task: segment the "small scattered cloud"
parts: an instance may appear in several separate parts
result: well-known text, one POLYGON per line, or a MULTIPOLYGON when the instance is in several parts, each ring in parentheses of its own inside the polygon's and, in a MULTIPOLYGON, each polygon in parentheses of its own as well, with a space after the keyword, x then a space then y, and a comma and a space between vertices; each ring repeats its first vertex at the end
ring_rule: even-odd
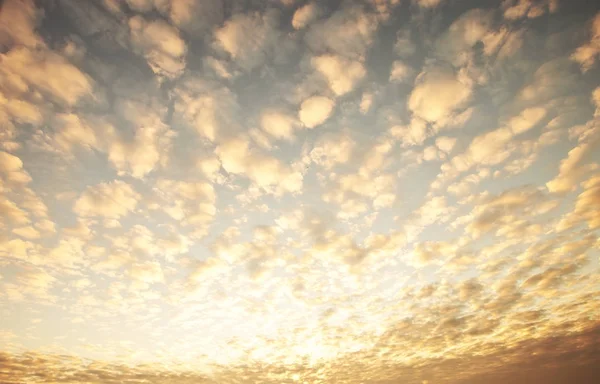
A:
POLYGON ((347 4, 322 21, 311 24, 305 36, 305 40, 309 48, 316 54, 323 54, 328 53, 346 57, 351 60, 356 60, 363 61, 366 57, 367 52, 373 42, 375 33, 378 27, 378 22, 376 16, 367 12, 360 6, 351 4, 347 4))
POLYGON ((304 100, 301 105, 298 115, 301 122, 308 128, 313 128, 324 123, 332 114, 334 110, 335 101, 323 96, 313 96, 304 100))
POLYGON ((96 185, 87 187, 75 202, 73 209, 78 215, 86 217, 94 217, 98 216, 117 219, 125 216, 135 209, 141 196, 135 191, 131 185, 123 181, 115 180, 114 181, 101 183, 96 185))
POLYGON ((181 75, 186 65, 185 57, 187 51, 187 47, 184 41, 179 35, 178 31, 173 26, 161 21, 147 21, 143 17, 138 15, 131 18, 128 22, 131 34, 131 40, 134 47, 137 51, 138 49, 145 58, 155 74, 169 78, 175 78, 181 75))
POLYGON ((597 58, 600 54, 600 13, 595 15, 592 21, 590 29, 590 38, 589 42, 577 48, 571 56, 572 59, 578 62, 581 66, 583 71, 589 70, 595 63, 597 58))
POLYGON ((465 107, 470 100, 472 93, 472 88, 470 84, 450 70, 442 68, 432 68, 421 73, 418 77, 414 88, 411 94, 408 102, 408 106, 415 116, 425 121, 438 127, 442 127, 448 123, 456 114, 460 109, 465 107))
POLYGON ((312 2, 304 5, 298 8, 294 13, 292 20, 292 25, 296 30, 302 29, 313 22, 319 17, 322 12, 317 3, 312 2))
POLYGON ((363 65, 357 61, 351 61, 338 56, 327 55, 323 55, 312 58, 311 62, 314 68, 325 77, 330 88, 337 96, 341 96, 353 90, 366 75, 366 71, 363 65))
POLYGON ((226 24, 215 32, 215 36, 218 44, 229 54, 233 61, 237 63, 243 70, 249 71, 264 63, 275 48, 279 37, 279 32, 277 28, 278 20, 278 16, 276 12, 269 12, 265 14, 255 13, 234 15, 226 24))

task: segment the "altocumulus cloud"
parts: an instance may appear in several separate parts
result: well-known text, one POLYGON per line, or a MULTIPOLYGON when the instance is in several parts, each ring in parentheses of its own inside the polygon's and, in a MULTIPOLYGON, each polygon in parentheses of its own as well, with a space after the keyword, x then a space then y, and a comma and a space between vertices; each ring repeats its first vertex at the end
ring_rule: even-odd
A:
POLYGON ((454 0, 266 1, 192 0, 56 1, 4 0, 0 10, 0 383, 416 383, 592 383, 600 374, 599 313, 600 211, 600 8, 592 2, 557 0, 503 0, 476 3, 454 0))

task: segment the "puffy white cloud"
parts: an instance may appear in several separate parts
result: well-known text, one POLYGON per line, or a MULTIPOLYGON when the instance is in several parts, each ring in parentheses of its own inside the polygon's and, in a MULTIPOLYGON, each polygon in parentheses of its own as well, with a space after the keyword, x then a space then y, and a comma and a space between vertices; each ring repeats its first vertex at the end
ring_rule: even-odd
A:
POLYGON ((296 29, 302 29, 314 21, 320 16, 321 10, 317 3, 312 2, 304 5, 297 9, 294 13, 292 20, 292 26, 296 29))
POLYGON ((336 95, 340 96, 352 91, 365 76, 366 72, 364 65, 357 61, 349 60, 339 56, 329 55, 322 55, 315 57, 311 60, 312 66, 326 78, 330 88, 336 95))
POLYGON ((438 180, 432 185, 436 188, 441 187, 441 183, 449 180, 470 169, 475 166, 492 166, 500 164, 507 160, 517 149, 514 138, 528 131, 540 123, 545 118, 547 111, 543 108, 536 107, 532 108, 526 108, 517 115, 509 119, 504 126, 483 134, 476 136, 472 141, 466 151, 454 157, 448 162, 441 166, 442 173, 438 176, 438 180))
POLYGON ((153 262, 137 263, 133 264, 129 270, 129 276, 132 278, 135 289, 142 289, 147 288, 150 284, 162 282, 164 279, 163 271, 161 266, 158 262, 154 261, 153 262))
POLYGON ((26 212, 20 208, 12 201, 0 196, 0 217, 8 219, 11 222, 17 224, 25 224, 29 222, 28 216, 26 212))
POLYGON ((511 130, 514 136, 519 135, 529 130, 539 123, 546 115, 547 112, 544 108, 538 107, 534 108, 528 108, 522 111, 519 115, 512 118, 508 121, 507 125, 511 130))
POLYGON ((389 80, 391 82, 398 83, 409 82, 412 78, 416 72, 412 68, 401 61, 396 59, 392 64, 389 80))
POLYGON ((587 161, 593 152, 594 148, 598 147, 598 143, 594 142, 590 143, 586 142, 570 150, 567 157, 561 161, 558 174, 553 180, 549 181, 546 185, 549 191, 555 193, 565 193, 571 191, 576 188, 578 182, 583 175, 588 171, 589 167, 587 161))
POLYGON ((343 164, 349 161, 353 150, 356 144, 348 134, 329 134, 320 138, 310 153, 310 157, 313 162, 322 166, 326 169, 330 169, 338 164, 343 164))
POLYGON ((205 235, 216 214, 216 194, 214 188, 211 183, 203 181, 201 182, 192 182, 164 179, 160 179, 155 184, 154 190, 156 194, 160 199, 160 203, 154 204, 150 209, 159 209, 163 211, 173 219, 177 221, 179 225, 190 226, 193 230, 192 235, 195 237, 201 237, 205 235))
POLYGON ((371 45, 378 26, 377 16, 366 12, 362 7, 352 5, 348 3, 325 20, 311 24, 304 38, 309 46, 316 54, 332 53, 355 60, 364 60, 367 52, 371 45))
MULTIPOLYGON (((11 99, 6 99, 0 92, 0 108, 5 114, 4 118, 12 120, 12 122, 19 124, 30 124, 36 127, 40 126, 43 121, 44 116, 43 113, 43 109, 38 107, 31 103, 25 100, 13 98, 11 99)), ((9 122, 5 120, 4 124, 9 124, 9 122)))
POLYGON ((247 177, 259 186, 275 193, 290 192, 298 192, 301 190, 303 177, 301 173, 296 171, 276 157, 272 157, 262 153, 250 147, 250 142, 244 138, 233 138, 219 145, 215 150, 221 161, 223 168, 230 173, 242 175, 247 177))
POLYGON ((301 122, 308 128, 313 128, 324 123, 332 114, 335 105, 335 101, 323 96, 312 96, 302 102, 298 115, 301 122))
POLYGON ((576 49, 571 58, 579 63, 584 71, 589 70, 595 63, 597 58, 600 54, 600 12, 595 15, 595 16, 592 22, 590 33, 591 37, 589 42, 576 49))
POLYGON ((587 223, 589 229, 593 230, 600 228, 600 176, 593 176, 583 183, 584 190, 577 198, 573 211, 564 216, 558 224, 558 230, 561 231, 569 229, 583 222, 587 223))
POLYGON ((76 201, 73 208, 74 212, 81 216, 93 217, 96 216, 118 219, 128 214, 135 209, 141 196, 134 190, 132 186, 121 180, 114 180, 110 182, 105 182, 92 186, 87 187, 76 201))
POLYGON ((37 239, 41 236, 40 232, 33 227, 34 226, 25 226, 27 227, 22 227, 16 228, 12 230, 13 233, 29 240, 37 239))
POLYGON ((10 185, 24 185, 28 183, 32 180, 30 175, 23 169, 23 164, 22 160, 18 157, 13 155, 6 152, 0 151, 0 175, 5 182, 10 185))
POLYGON ((505 59, 517 53, 523 44, 522 31, 498 25, 495 20, 493 11, 481 9, 473 9, 466 12, 453 22, 448 29, 436 42, 435 54, 444 60, 450 62, 457 67, 462 67, 462 72, 474 81, 480 84, 488 84, 490 75, 502 70, 505 59), (483 55, 477 57, 474 48, 477 44, 481 44, 483 55))
POLYGON ((261 116, 261 126, 264 131, 275 138, 280 139, 284 139, 291 140, 294 136, 294 131, 298 123, 294 117, 279 111, 272 110, 263 112, 261 116))
MULTIPOLYGON (((81 146, 88 149, 100 149, 101 145, 99 139, 96 135, 95 129, 79 116, 72 113, 64 113, 55 115, 53 123, 56 131, 55 138, 56 145, 69 156, 74 145, 81 146)), ((110 137, 114 135, 114 127, 106 125, 103 133, 106 137, 110 137)))
POLYGON ((513 20, 526 17, 529 18, 536 18, 545 14, 547 10, 552 13, 556 12, 558 9, 558 0, 544 0, 540 1, 526 0, 505 0, 502 4, 504 11, 504 17, 509 20, 513 20))
POLYGON ((457 20, 452 23, 444 35, 438 40, 437 45, 438 53, 450 58, 452 62, 461 65, 466 64, 466 59, 465 52, 471 48, 478 42, 483 41, 488 34, 492 31, 493 13, 479 9, 474 9, 464 13, 457 20))
POLYGON ((268 12, 264 14, 257 13, 245 14, 237 14, 227 21, 224 26, 215 32, 215 37, 218 43, 242 69, 249 71, 264 63, 275 47, 279 37, 279 33, 277 28, 278 18, 276 12, 268 12))
POLYGON ((435 143, 437 148, 442 151, 446 153, 450 153, 454 147, 456 143, 456 138, 447 137, 443 136, 439 136, 441 137, 436 138, 435 143))
POLYGON ((471 98, 472 92, 471 85, 451 71, 443 68, 433 68, 427 69, 418 76, 416 83, 408 101, 408 106, 414 115, 430 123, 434 124, 438 127, 442 127, 450 122, 457 112, 464 108, 471 98))
POLYGON ((214 181, 217 177, 221 166, 220 162, 216 156, 213 155, 209 156, 202 156, 197 159, 196 163, 196 167, 205 175, 208 180, 214 181))
POLYGON ((133 138, 127 139, 121 136, 116 138, 109 143, 108 152, 108 157, 118 171, 119 175, 129 174, 137 178, 142 178, 155 169, 158 164, 162 165, 166 164, 175 132, 162 122, 161 117, 149 106, 142 105, 132 102, 124 102, 121 107, 125 115, 133 127, 133 138))
MULTIPOLYGON (((167 18, 177 27, 196 36, 201 36, 205 33, 212 27, 221 23, 224 16, 224 5, 222 1, 216 0, 127 0, 128 5, 132 10, 143 13, 148 13, 155 10, 167 18)), ((110 4, 106 4, 108 8, 118 13, 121 13, 120 4, 115 3, 111 0, 110 4)))
POLYGON ((138 15, 133 17, 129 20, 129 25, 133 46, 143 54, 153 71, 158 75, 173 78, 180 76, 185 68, 186 64, 185 58, 187 50, 186 44, 180 36, 177 30, 167 23, 163 21, 147 21, 142 17, 138 15))
POLYGON ((27 90, 27 85, 37 90, 55 100, 68 105, 73 105, 84 96, 91 94, 93 86, 92 80, 78 68, 70 63, 63 57, 49 50, 32 50, 19 46, 2 55, 2 66, 0 70, 0 79, 12 78, 11 82, 19 81, 27 90))
POLYGON ((7 47, 18 45, 29 47, 42 46, 43 42, 39 36, 35 32, 35 28, 39 17, 42 13, 35 5, 33 1, 29 0, 22 1, 14 0, 9 0, 2 3, 2 11, 0 14, 0 46, 7 47))
POLYGON ((171 0, 169 3, 168 16, 173 23, 179 28, 193 34, 198 35, 205 33, 212 27, 221 23, 224 17, 224 3, 219 0, 171 0))
POLYGON ((424 229, 433 224, 438 223, 447 223, 455 212, 457 208, 453 206, 449 206, 445 196, 437 196, 428 198, 422 203, 420 207, 413 211, 408 218, 404 226, 408 241, 413 241, 424 229))
POLYGON ((119 106, 120 112, 128 122, 116 125, 120 127, 124 125, 130 125, 132 134, 122 129, 116 129, 114 125, 96 116, 82 116, 71 113, 56 114, 52 123, 56 131, 52 142, 64 157, 73 157, 75 147, 94 150, 106 153, 109 160, 120 175, 131 175, 137 178, 142 178, 155 169, 159 164, 164 165, 168 159, 170 146, 175 134, 168 126, 163 123, 158 111, 154 110, 147 106, 127 100, 122 100, 119 106))
POLYGON ((226 87, 199 79, 185 79, 181 87, 177 89, 177 99, 175 103, 175 111, 186 123, 192 127, 201 135, 212 141, 219 141, 231 136, 235 132, 239 130, 239 117, 241 108, 238 103, 236 94, 226 87))
POLYGON ((54 295, 50 292, 57 280, 56 278, 43 269, 33 267, 29 266, 17 274, 17 281, 23 292, 26 295, 34 298, 47 300, 49 302, 53 302, 56 300, 54 295))
POLYGON ((37 221, 36 220, 35 227, 40 230, 44 233, 52 233, 56 232, 56 227, 55 223, 50 220, 46 219, 42 219, 37 221))
POLYGON ((374 97, 373 93, 369 92, 364 92, 361 98, 361 101, 359 107, 361 113, 364 114, 368 113, 372 106, 374 97))
POLYGON ((592 94, 592 101, 594 104, 596 108, 594 115, 596 117, 600 117, 600 87, 596 87, 598 88, 595 88, 592 94))
POLYGON ((354 218, 367 211, 370 204, 375 210, 390 206, 395 200, 395 178, 389 174, 370 174, 368 167, 364 167, 357 173, 339 174, 331 173, 327 184, 324 189, 323 198, 324 202, 336 203, 339 207, 338 218, 345 219, 349 219, 354 218))
POLYGON ((404 146, 422 145, 427 138, 433 134, 432 130, 427 126, 427 122, 420 118, 416 117, 411 120, 410 124, 394 126, 390 128, 390 134, 400 140, 404 146))

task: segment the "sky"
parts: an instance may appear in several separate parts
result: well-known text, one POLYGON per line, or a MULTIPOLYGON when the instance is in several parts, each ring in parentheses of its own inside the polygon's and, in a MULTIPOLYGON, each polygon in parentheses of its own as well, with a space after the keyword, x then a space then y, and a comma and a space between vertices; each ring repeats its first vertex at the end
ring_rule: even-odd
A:
POLYGON ((592 1, 542 0, 367 0, 361 1, 239 0, 0 0, 0 383, 125 383, 398 384, 592 383, 600 374, 600 7, 592 1))

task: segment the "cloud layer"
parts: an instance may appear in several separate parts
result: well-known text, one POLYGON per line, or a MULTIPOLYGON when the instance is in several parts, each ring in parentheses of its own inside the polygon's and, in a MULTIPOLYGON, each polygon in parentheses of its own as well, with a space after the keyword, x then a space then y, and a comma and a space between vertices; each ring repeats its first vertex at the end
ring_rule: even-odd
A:
POLYGON ((591 382, 600 364, 599 326, 600 198, 600 10, 591 2, 511 0, 478 3, 449 0, 281 1, 259 2, 204 0, 51 1, 5 0, 0 7, 0 349, 0 383, 474 383, 591 382))

